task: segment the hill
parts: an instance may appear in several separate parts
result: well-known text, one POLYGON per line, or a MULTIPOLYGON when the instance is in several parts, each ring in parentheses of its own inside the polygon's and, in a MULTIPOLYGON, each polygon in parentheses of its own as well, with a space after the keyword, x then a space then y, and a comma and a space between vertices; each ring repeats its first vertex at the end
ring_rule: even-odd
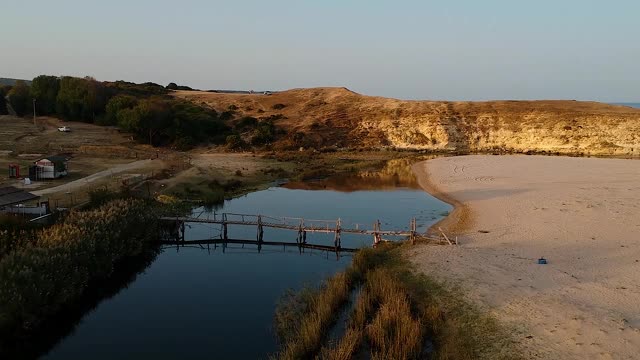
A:
POLYGON ((460 102, 436 101, 409 101, 360 95, 345 88, 313 88, 289 90, 268 95, 256 94, 228 94, 194 91, 174 91, 173 95, 201 105, 206 105, 220 112, 232 110, 237 117, 244 116, 275 119, 276 126, 286 129, 288 135, 279 141, 280 145, 293 147, 298 145, 352 147, 375 147, 386 146, 404 149, 464 152, 544 152, 566 154, 639 156, 640 149, 640 109, 600 103, 563 100, 460 102))
MULTIPOLYGON (((18 81, 22 79, 3 78, 0 78, 0 86, 7 85, 11 86, 15 85, 16 81, 18 81)), ((21 81, 25 81, 28 85, 32 84, 30 80, 23 80, 21 81)))

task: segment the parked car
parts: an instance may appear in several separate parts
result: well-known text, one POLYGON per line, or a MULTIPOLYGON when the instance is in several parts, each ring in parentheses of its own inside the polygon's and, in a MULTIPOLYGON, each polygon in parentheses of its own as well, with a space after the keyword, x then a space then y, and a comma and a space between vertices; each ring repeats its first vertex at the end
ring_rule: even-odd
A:
POLYGON ((71 129, 69 127, 63 126, 64 127, 60 127, 59 126, 58 131, 63 132, 71 132, 71 129))

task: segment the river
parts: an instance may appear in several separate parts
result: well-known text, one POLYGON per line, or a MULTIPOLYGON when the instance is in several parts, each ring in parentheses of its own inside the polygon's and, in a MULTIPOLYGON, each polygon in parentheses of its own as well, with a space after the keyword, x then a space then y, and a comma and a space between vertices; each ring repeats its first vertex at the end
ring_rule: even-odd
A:
MULTIPOLYGON (((165 247, 153 263, 130 284, 110 299, 104 300, 78 323, 73 332, 60 341, 44 358, 49 359, 137 359, 142 358, 165 359, 253 359, 266 358, 278 348, 272 330, 273 311, 280 297, 289 289, 298 289, 305 285, 316 285, 323 279, 347 266, 351 258, 351 254, 306 249, 301 253, 297 247, 263 246, 259 251, 255 245, 238 245, 224 247, 165 247)), ((224 202, 223 207, 214 211, 325 219, 341 219, 344 224, 370 224, 379 218, 383 229, 407 229, 411 218, 416 216, 419 231, 425 232, 426 228, 446 214, 450 206, 430 196, 404 175, 388 171, 377 175, 363 174, 308 183, 292 183, 287 187, 274 187, 224 202)), ((195 225, 186 230, 186 239, 206 239, 219 236, 219 226, 195 225)), ((264 241, 295 241, 296 232, 265 229, 264 241)), ((342 247, 371 246, 373 239, 362 235, 343 236, 342 247)), ((256 229, 229 226, 229 237, 255 239, 256 229)), ((333 245, 333 234, 309 234, 308 242, 333 245)), ((213 216, 213 210, 194 209, 194 216, 213 216)))

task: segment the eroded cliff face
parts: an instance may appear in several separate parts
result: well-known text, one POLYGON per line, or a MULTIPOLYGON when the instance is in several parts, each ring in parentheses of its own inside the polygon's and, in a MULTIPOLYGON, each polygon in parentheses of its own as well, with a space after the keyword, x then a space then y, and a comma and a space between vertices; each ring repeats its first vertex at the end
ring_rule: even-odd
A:
POLYGON ((640 109, 590 102, 566 101, 515 101, 459 102, 408 101, 359 95, 343 88, 316 88, 291 90, 267 96, 207 93, 201 92, 176 92, 175 95, 210 106, 219 111, 236 108, 236 116, 253 116, 258 118, 278 115, 277 125, 283 127, 290 136, 299 132, 295 143, 286 137, 281 141, 289 141, 291 145, 355 147, 374 147, 387 146, 405 149, 468 152, 545 152, 567 154, 640 156, 640 109))

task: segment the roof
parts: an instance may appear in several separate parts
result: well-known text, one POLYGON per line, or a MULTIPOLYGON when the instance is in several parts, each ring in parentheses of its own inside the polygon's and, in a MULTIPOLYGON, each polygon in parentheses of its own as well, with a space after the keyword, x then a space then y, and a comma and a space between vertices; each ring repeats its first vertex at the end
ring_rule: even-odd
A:
POLYGON ((39 196, 33 194, 17 188, 10 186, 0 188, 0 207, 21 203, 39 198, 39 196))
POLYGON ((52 155, 54 156, 50 156, 43 158, 42 158, 34 162, 35 163, 36 163, 40 161, 47 160, 53 163, 66 163, 70 159, 68 156, 60 155, 52 155))
POLYGON ((52 162, 66 162, 70 159, 68 157, 60 155, 54 155, 56 156, 51 156, 44 158, 52 162))

